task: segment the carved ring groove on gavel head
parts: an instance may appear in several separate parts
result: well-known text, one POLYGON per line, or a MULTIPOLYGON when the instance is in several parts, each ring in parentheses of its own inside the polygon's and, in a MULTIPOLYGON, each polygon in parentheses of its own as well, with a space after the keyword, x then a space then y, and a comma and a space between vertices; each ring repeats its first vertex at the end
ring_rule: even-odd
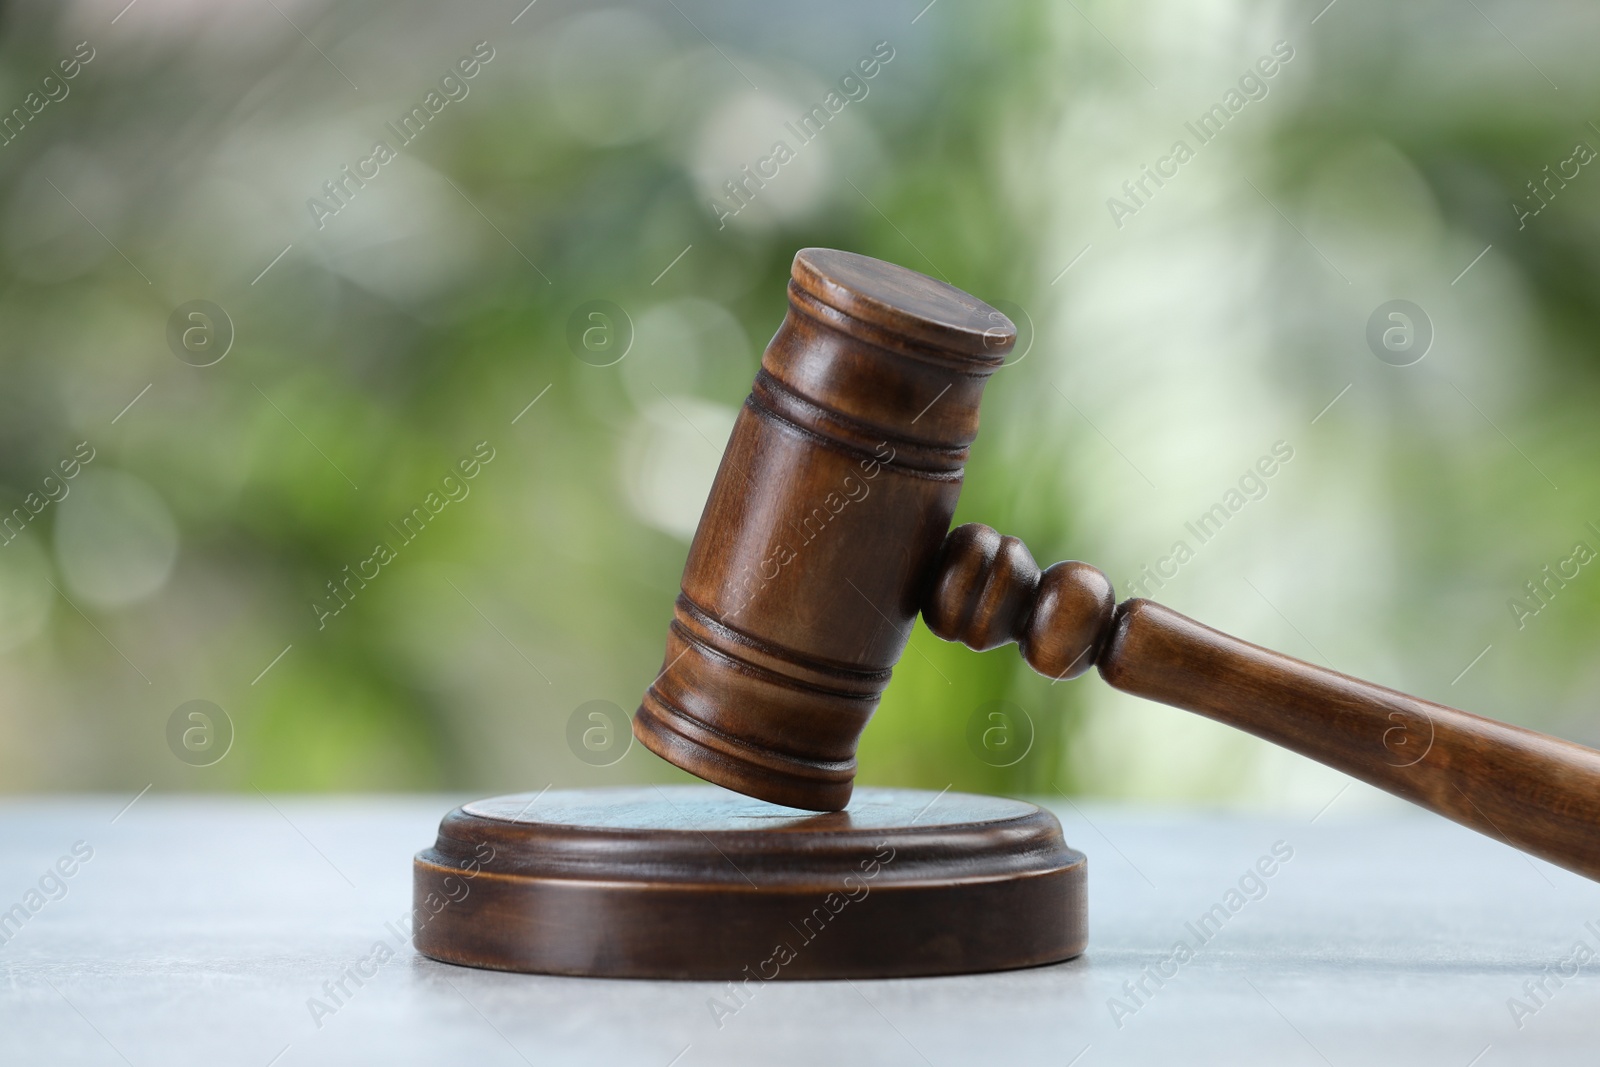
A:
POLYGON ((984 384, 1014 343, 1016 330, 1003 314, 950 286, 898 267, 842 252, 806 248, 794 258, 788 310, 735 427, 689 554, 661 671, 633 720, 635 733, 650 750, 705 779, 761 799, 814 810, 843 809, 851 794, 856 746, 920 610, 933 634, 983 650, 1016 640, 1028 664, 1047 676, 1068 679, 1094 666, 1112 687, 1234 725, 1590 878, 1600 879, 1600 752, 1414 697, 1248 644, 1143 598, 1116 604, 1107 577, 1086 563, 1061 562, 1041 572, 1022 542, 975 524, 949 531, 984 384))
POLYGON ((1015 344, 1015 327, 1003 314, 945 283, 852 253, 805 248, 794 259, 787 315, 765 353, 751 393, 740 412, 689 553, 660 675, 650 686, 633 721, 635 734, 653 752, 706 779, 761 799, 813 810, 840 810, 851 796, 856 746, 910 634, 956 505, 984 384, 1015 344))

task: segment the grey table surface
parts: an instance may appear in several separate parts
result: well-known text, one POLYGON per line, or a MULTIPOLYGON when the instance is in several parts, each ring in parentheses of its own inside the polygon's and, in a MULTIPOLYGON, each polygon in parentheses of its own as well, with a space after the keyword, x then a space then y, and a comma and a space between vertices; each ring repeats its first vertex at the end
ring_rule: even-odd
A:
POLYGON ((0 1064, 270 1065, 351 1063, 618 1064, 1015 1064, 1202 1063, 1503 1065, 1600 1060, 1600 985, 1581 961, 1600 948, 1600 887, 1424 813, 1266 817, 1055 804, 1070 842, 1090 855, 1090 949, 1080 960, 1026 971, 934 979, 766 984, 735 1012, 725 989, 710 983, 593 980, 480 972, 433 963, 398 942, 391 925, 410 910, 410 856, 432 841, 439 816, 464 798, 165 797, 150 793, 126 809, 127 797, 13 799, 0 804, 0 909, 23 908, 0 922, 0 1064), (323 989, 383 941, 395 954, 336 1008, 323 989), (1228 917, 1202 942, 1190 925, 1219 903, 1228 917), (1275 848, 1293 854, 1266 878, 1247 876, 1275 848))

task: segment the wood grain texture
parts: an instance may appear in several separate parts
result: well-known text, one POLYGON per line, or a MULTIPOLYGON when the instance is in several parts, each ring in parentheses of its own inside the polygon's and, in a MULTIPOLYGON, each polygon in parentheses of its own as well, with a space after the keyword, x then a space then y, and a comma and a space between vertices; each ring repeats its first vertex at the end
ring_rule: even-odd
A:
POLYGON ((1015 341, 1015 328, 1000 312, 935 279, 850 253, 806 248, 794 258, 787 316, 764 354, 759 374, 734 428, 688 556, 660 673, 649 688, 634 719, 634 734, 652 751, 703 778, 762 799, 812 810, 841 810, 851 797, 856 746, 909 635, 955 507, 984 385, 1015 341))
POLYGON ((1055 816, 1028 803, 998 798, 905 790, 861 789, 848 811, 820 814, 778 808, 707 785, 528 793, 468 804, 444 817, 435 846, 415 857, 414 893, 417 912, 430 917, 416 927, 416 948, 434 959, 477 967, 569 975, 754 981, 950 974, 1024 967, 1072 958, 1083 951, 1086 935, 1085 858, 1065 845, 1055 816))
POLYGON ((1125 692, 1205 715, 1307 756, 1480 832, 1590 878, 1600 879, 1600 752, 1429 701, 1319 667, 1221 633, 1147 599, 1131 599, 1114 607, 1110 582, 1085 563, 1058 564, 1041 574, 1020 542, 974 523, 950 532, 924 615, 932 631, 980 650, 1017 639, 1029 664, 1042 673, 1061 678, 1096 665, 1106 682, 1125 692))
POLYGON ((1340 675, 1229 637, 1146 600, 1118 604, 1104 573, 1072 560, 1041 570, 1022 542, 974 523, 949 532, 985 384, 1015 340, 1015 328, 1000 312, 941 281, 849 253, 806 248, 793 261, 787 316, 770 345, 733 432, 689 554, 660 672, 634 718, 634 732, 649 749, 698 776, 751 796, 810 810, 841 810, 852 795, 856 748, 920 610, 933 633, 983 651, 1016 640, 1031 667, 1058 680, 1097 666, 1111 685, 1245 729, 1591 878, 1600 878, 1600 753, 1340 675))
POLYGON ((1478 831, 1592 879, 1600 879, 1600 754, 1586 747, 1411 696, 1277 653, 1229 636, 1148 600, 1131 599, 1118 607, 1114 632, 1099 664, 1101 675, 1117 689, 1207 716, 1297 752, 1478 831))
POLYGON ((1020 539, 1002 535, 982 524, 968 523, 950 532, 941 551, 932 588, 923 609, 925 622, 936 636, 982 651, 1016 640, 1025 658, 1035 670, 1059 680, 1079 676, 1094 665, 1096 652, 1108 634, 1115 604, 1112 585, 1102 572, 1076 560, 1058 563, 1041 572, 1020 539))

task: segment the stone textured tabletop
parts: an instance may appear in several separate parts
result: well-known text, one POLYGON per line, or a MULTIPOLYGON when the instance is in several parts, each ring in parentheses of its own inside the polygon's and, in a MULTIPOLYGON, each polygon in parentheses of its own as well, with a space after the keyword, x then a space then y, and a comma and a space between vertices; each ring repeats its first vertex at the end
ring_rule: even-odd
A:
POLYGON ((0 804, 0 974, 0 1063, 177 1065, 438 1064, 868 1064, 1435 1064, 1445 1067, 1594 1062, 1600 1042, 1600 989, 1586 960, 1600 948, 1600 887, 1439 819, 1397 808, 1378 814, 1267 817, 1055 804, 1070 842, 1090 855, 1090 950, 1072 963, 1019 972, 936 979, 766 984, 742 1003, 717 984, 573 979, 466 971, 418 957, 395 931, 410 909, 410 856, 431 841, 440 815, 465 798, 172 798, 148 794, 128 808, 128 797, 18 799, 0 804))

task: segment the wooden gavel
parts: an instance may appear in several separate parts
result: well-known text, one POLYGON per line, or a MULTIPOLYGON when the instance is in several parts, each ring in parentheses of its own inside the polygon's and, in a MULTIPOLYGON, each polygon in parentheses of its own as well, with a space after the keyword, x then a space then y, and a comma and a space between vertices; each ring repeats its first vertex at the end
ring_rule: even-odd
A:
POLYGON ((932 633, 982 651, 1016 640, 1029 666, 1053 678, 1071 678, 1095 666, 1112 686, 1241 728, 1586 877, 1600 879, 1600 752, 1387 689, 1238 640, 1144 598, 1117 603, 1106 575, 1085 563, 1064 561, 1041 571, 1020 541, 976 524, 949 531, 986 381, 1015 343, 1015 328, 1004 315, 954 287, 897 266, 838 250, 804 249, 794 257, 787 316, 772 341, 734 428, 688 557, 661 670, 633 719, 636 737, 661 757, 711 782, 774 803, 818 811, 843 810, 851 796, 857 743, 921 612, 932 633))

